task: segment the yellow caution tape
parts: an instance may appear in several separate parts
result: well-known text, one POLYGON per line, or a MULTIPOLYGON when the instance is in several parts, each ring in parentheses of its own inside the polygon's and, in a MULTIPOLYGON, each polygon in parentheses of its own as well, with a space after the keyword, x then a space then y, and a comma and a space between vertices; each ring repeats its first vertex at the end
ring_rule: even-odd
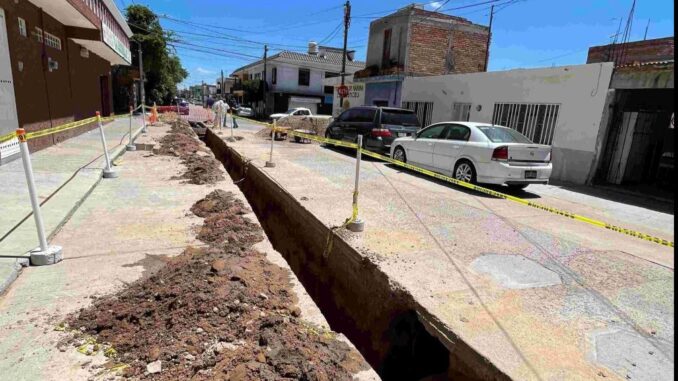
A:
POLYGON ((16 137, 16 133, 14 132, 13 132, 3 135, 0 136, 0 144, 10 140, 16 137))
MULTIPOLYGON (((499 198, 506 199, 524 205, 558 215, 623 234, 641 239, 665 246, 674 247, 674 242, 644 233, 576 214, 565 210, 559 209, 496 191, 477 185, 459 180, 454 178, 393 159, 387 156, 383 155, 361 148, 362 154, 391 163, 392 164, 412 170, 422 174, 460 186, 499 198)), ((303 133, 291 130, 288 134, 316 141, 327 144, 353 148, 358 148, 357 144, 340 141, 303 133)))
POLYGON ((28 132, 26 135, 26 139, 29 140, 35 138, 41 137, 64 131, 83 126, 90 123, 96 121, 96 117, 89 118, 68 123, 50 128, 33 132, 28 132))

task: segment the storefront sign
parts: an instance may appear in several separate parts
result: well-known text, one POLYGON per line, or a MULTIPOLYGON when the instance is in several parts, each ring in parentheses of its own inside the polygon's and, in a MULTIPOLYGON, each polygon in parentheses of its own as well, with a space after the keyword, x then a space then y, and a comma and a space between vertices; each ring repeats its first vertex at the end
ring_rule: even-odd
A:
POLYGON ((102 23, 103 31, 103 38, 104 42, 123 58, 129 64, 131 64, 131 53, 130 49, 126 47, 123 43, 113 32, 109 27, 102 23))

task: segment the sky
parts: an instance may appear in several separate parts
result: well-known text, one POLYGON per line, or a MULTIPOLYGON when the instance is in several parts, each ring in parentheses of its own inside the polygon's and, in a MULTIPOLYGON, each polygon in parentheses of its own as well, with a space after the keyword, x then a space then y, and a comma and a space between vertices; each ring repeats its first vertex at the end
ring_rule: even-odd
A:
MULTIPOLYGON (((309 41, 313 40, 325 45, 342 47, 342 34, 343 0, 250 0, 244 1, 222 0, 114 0, 121 9, 132 4, 144 4, 160 15, 163 28, 174 31, 182 41, 176 49, 183 65, 190 74, 180 87, 206 82, 213 84, 222 71, 226 77, 235 69, 263 57, 263 43, 269 44, 269 56, 283 49, 305 51, 309 41)), ((633 0, 448 0, 434 1, 422 0, 426 8, 466 18, 475 23, 489 25, 489 5, 495 5, 489 66, 490 71, 585 63, 588 46, 609 44, 617 32, 621 20, 623 32, 633 0)), ((352 0, 351 5, 352 18, 348 36, 348 48, 356 50, 356 59, 365 60, 369 23, 376 18, 386 15, 413 2, 397 0, 352 0)), ((647 39, 674 36, 673 0, 636 0, 630 41, 642 40, 649 20, 647 39)))

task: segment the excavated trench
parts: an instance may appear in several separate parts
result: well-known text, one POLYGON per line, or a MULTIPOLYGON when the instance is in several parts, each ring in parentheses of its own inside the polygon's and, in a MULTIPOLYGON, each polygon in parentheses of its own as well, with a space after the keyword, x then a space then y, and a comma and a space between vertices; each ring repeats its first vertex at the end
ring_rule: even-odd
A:
POLYGON ((334 330, 345 334, 384 380, 457 379, 471 380, 508 379, 505 375, 460 340, 436 329, 435 319, 428 317, 408 293, 394 285, 380 269, 335 234, 330 249, 327 253, 327 241, 330 230, 291 195, 258 168, 247 164, 241 155, 231 148, 218 136, 207 130, 203 139, 222 163, 231 177, 239 186, 259 220, 274 248, 281 253, 334 330))

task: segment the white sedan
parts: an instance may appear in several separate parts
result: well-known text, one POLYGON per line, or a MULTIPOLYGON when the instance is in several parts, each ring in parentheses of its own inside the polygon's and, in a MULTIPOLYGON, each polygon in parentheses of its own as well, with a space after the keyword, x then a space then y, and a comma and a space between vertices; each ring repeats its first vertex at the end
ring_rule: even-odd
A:
POLYGON ((392 143, 390 155, 393 159, 405 162, 447 175, 466 182, 474 183, 505 184, 514 189, 523 189, 530 184, 547 184, 552 171, 551 156, 551 147, 534 143, 517 131, 503 126, 471 122, 443 122, 431 125, 419 131, 415 136, 399 138, 392 143))

